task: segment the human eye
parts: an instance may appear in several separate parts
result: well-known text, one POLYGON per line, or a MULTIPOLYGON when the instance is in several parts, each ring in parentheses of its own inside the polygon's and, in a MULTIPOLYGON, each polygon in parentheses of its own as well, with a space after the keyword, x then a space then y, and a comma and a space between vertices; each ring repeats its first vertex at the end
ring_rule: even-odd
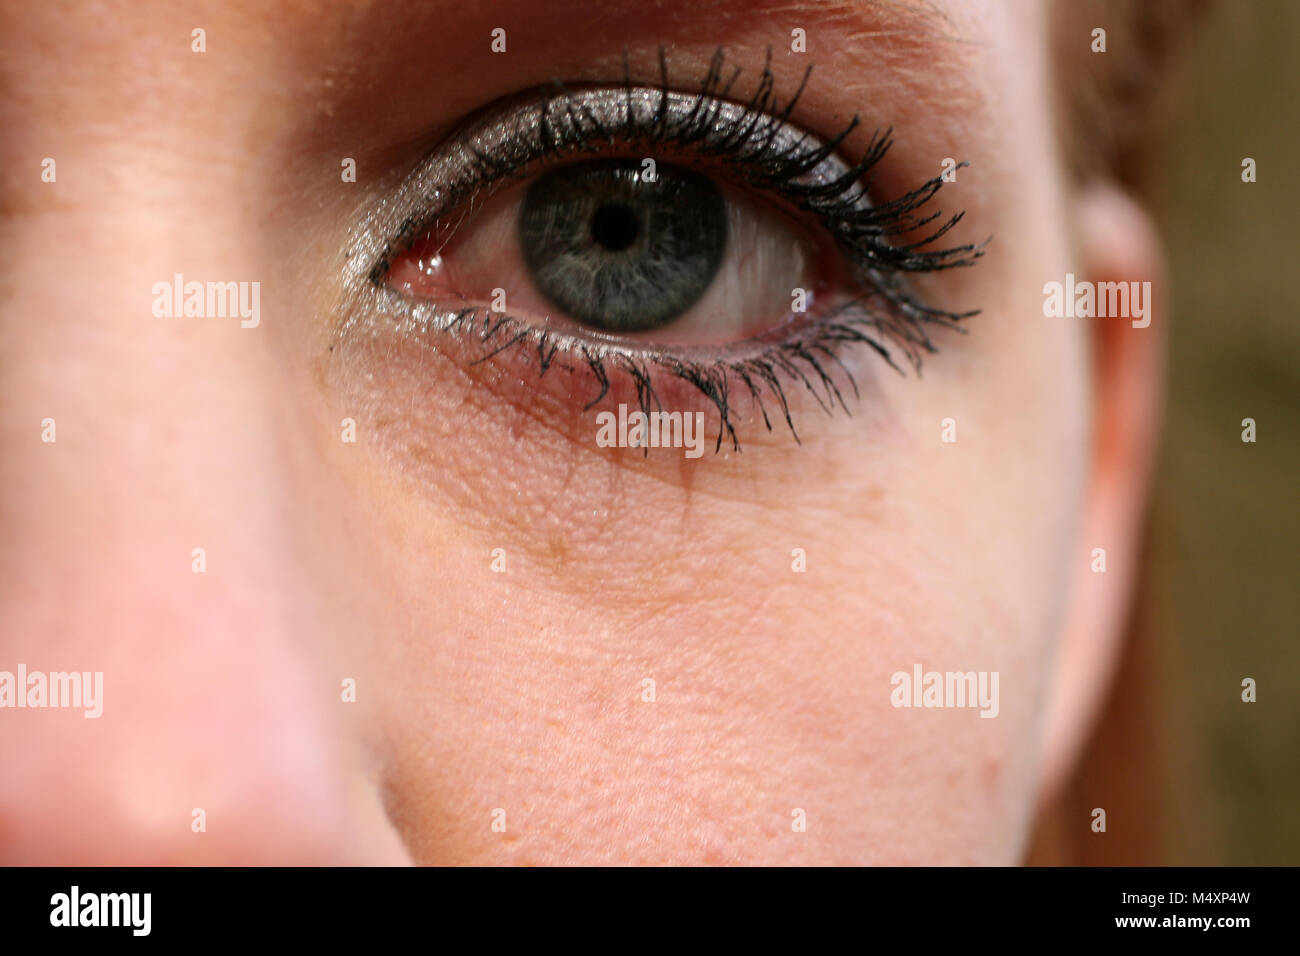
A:
POLYGON ((576 414, 606 402, 632 401, 643 410, 705 406, 716 410, 718 450, 725 441, 739 451, 738 421, 750 410, 768 431, 782 422, 798 442, 792 409, 810 397, 824 412, 849 411, 860 371, 846 353, 863 347, 899 371, 934 349, 931 328, 952 327, 974 314, 929 306, 916 292, 910 277, 973 264, 983 252, 974 244, 945 246, 939 241, 962 217, 930 209, 943 181, 940 174, 894 196, 878 196, 871 183, 891 147, 891 133, 878 131, 852 162, 839 153, 858 121, 822 140, 793 121, 808 75, 787 102, 779 101, 768 65, 745 103, 728 98, 739 69, 725 70, 720 50, 693 93, 673 89, 663 55, 659 84, 587 84, 530 90, 484 109, 437 146, 402 189, 413 209, 379 251, 367 277, 408 335, 453 337, 471 364, 494 363, 570 399, 576 414))

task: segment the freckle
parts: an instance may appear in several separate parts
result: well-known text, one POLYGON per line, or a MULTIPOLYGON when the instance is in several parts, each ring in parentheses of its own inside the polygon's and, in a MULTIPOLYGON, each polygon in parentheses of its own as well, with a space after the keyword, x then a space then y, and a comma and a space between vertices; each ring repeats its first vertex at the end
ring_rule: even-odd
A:
POLYGON ((984 785, 994 789, 1000 785, 1004 769, 1004 761, 1001 756, 995 754, 986 758, 983 768, 984 785))
POLYGON ((551 557, 558 562, 563 562, 567 557, 569 552, 569 548, 562 538, 551 538, 548 544, 548 549, 551 557))
POLYGON ((883 500, 884 494, 883 488, 877 486, 873 486, 868 489, 867 496, 870 501, 875 502, 879 502, 883 500))

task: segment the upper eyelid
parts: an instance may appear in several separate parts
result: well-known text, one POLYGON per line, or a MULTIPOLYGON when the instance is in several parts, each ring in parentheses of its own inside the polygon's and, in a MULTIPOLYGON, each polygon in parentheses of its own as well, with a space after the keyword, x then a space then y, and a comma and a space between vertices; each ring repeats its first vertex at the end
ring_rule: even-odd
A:
MULTIPOLYGON (((756 170, 749 182, 781 194, 788 202, 795 198, 841 245, 854 280, 913 321, 947 323, 971 314, 930 309, 913 294, 904 273, 969 265, 982 256, 982 244, 926 249, 961 219, 961 213, 945 220, 936 212, 920 219, 913 215, 936 194, 942 181, 937 175, 913 191, 874 207, 863 178, 881 162, 890 145, 889 133, 874 135, 856 165, 850 165, 835 151, 858 124, 856 118, 837 136, 825 141, 788 121, 804 85, 780 110, 767 83, 748 105, 718 97, 727 91, 710 87, 708 79, 696 94, 643 86, 566 88, 560 85, 530 91, 489 107, 461 125, 423 160, 390 207, 393 216, 410 209, 391 231, 370 230, 371 256, 351 252, 353 294, 379 296, 387 307, 406 315, 413 304, 385 283, 392 263, 442 218, 533 161, 590 151, 599 141, 680 144, 734 168, 756 170), (896 246, 891 238, 910 229, 920 229, 939 219, 925 239, 896 246)), ((913 365, 919 365, 919 356, 910 344, 905 348, 913 365)), ((917 340, 930 349, 927 336, 917 340)))
POLYGON ((792 124, 782 114, 757 112, 749 106, 701 93, 687 93, 661 88, 624 86, 532 91, 499 108, 489 110, 451 135, 423 161, 401 191, 416 198, 414 210, 400 221, 375 262, 369 279, 378 283, 391 261, 413 238, 487 186, 509 177, 515 170, 541 159, 589 150, 593 141, 671 142, 742 166, 745 147, 772 155, 785 151, 807 157, 807 169, 797 180, 807 187, 826 185, 855 172, 834 150, 843 135, 827 142, 792 124))

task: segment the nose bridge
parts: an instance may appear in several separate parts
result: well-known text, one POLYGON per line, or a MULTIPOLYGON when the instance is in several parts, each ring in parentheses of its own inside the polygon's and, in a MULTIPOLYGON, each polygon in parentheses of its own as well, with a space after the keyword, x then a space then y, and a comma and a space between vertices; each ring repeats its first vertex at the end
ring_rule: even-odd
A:
POLYGON ((314 664, 309 575, 299 573, 301 512, 296 507, 292 415, 261 309, 260 242, 238 170, 165 149, 99 143, 100 148, 62 153, 59 169, 67 191, 45 208, 31 208, 4 225, 11 242, 0 326, 0 678, 30 703, 32 675, 44 674, 45 703, 0 711, 0 858, 30 862, 333 861, 347 858, 358 833, 379 833, 360 855, 400 855, 371 793, 353 785, 357 760, 340 733, 339 680, 314 664), (54 707, 53 683, 74 672, 86 677, 87 706, 54 707), (104 196, 95 187, 107 178, 125 186, 104 196), (29 677, 25 687, 15 686, 20 665, 29 677), (159 175, 172 168, 189 170, 189 176, 159 175))
MULTIPOLYGON (((11 43, 41 42, 51 53, 4 77, 19 90, 3 108, 13 138, 0 151, 12 170, 30 165, 30 176, 0 176, 0 233, 5 251, 0 275, 0 528, 28 548, 28 566, 61 567, 89 579, 109 573, 149 580, 171 566, 211 565, 230 574, 219 587, 208 570, 213 597, 274 576, 288 558, 293 495, 285 430, 290 417, 263 311, 263 266, 274 258, 257 213, 269 187, 258 163, 257 117, 268 110, 240 57, 206 59, 187 44, 190 14, 168 8, 140 15, 151 27, 142 33, 80 17, 74 30, 47 9, 12 21, 11 43), (123 68, 124 42, 144 52, 149 69, 123 68)), ((255 61, 265 53, 256 47, 240 54, 255 61)))
POLYGON ((291 487, 282 432, 287 419, 261 317, 256 234, 209 183, 201 200, 187 199, 176 183, 163 183, 158 190, 98 203, 75 202, 79 215, 59 210, 29 216, 6 231, 22 236, 9 267, 10 280, 0 330, 0 390, 3 394, 3 522, 10 542, 20 540, 45 563, 88 578, 109 571, 149 579, 175 565, 202 575, 210 558, 219 567, 234 561, 251 576, 264 577, 283 557, 282 523, 293 511, 281 506, 291 487))

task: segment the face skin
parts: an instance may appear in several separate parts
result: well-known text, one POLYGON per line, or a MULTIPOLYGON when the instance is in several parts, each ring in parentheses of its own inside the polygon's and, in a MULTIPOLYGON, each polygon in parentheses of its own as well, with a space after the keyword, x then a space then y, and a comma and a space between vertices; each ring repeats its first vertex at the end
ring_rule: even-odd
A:
POLYGON ((109 16, 58 3, 3 5, 0 176, 0 669, 103 671, 104 711, 0 710, 0 862, 1015 864, 1039 799, 1059 783, 1090 723, 1122 632, 1158 393, 1161 285, 1152 323, 1043 317, 1044 282, 1159 280, 1158 246, 1141 212, 1118 191, 1067 182, 1053 131, 1047 15, 1037 3, 938 4, 929 14, 898 3, 714 3, 418 3, 123 4, 109 16), (848 354, 862 397, 833 418, 789 387, 801 443, 744 422, 742 449, 696 459, 597 447, 588 394, 538 382, 523 362, 471 367, 454 342, 398 336, 344 282, 353 238, 417 162, 470 112, 553 78, 619 84, 624 46, 637 79, 654 84, 662 44, 676 85, 690 92, 720 44, 752 87, 770 45, 778 93, 790 96, 809 61, 816 68, 795 120, 824 138, 862 114, 846 156, 891 125, 897 138, 878 184, 892 196, 935 176, 946 156, 970 162, 932 207, 967 215, 944 243, 992 241, 977 266, 917 281, 932 305, 981 311, 962 334, 940 331, 922 373, 897 374, 863 348, 848 354), (180 272, 193 279, 261 282, 261 324, 241 329, 238 319, 154 317, 152 284, 180 272), (923 670, 998 672, 999 714, 891 706, 891 674, 923 670), (807 31, 807 54, 784 52, 792 28, 807 31), (507 53, 489 52, 493 27, 507 29, 507 53), (40 182, 42 158, 57 160, 57 182, 40 182), (1091 572, 1094 547, 1107 549, 1107 573, 1091 572), (341 182, 342 158, 356 159, 357 182, 341 182), (193 28, 206 29, 206 53, 190 51, 193 28), (356 421, 356 443, 341 441, 343 418, 356 421), (56 420, 57 442, 41 441, 44 418, 56 420))

